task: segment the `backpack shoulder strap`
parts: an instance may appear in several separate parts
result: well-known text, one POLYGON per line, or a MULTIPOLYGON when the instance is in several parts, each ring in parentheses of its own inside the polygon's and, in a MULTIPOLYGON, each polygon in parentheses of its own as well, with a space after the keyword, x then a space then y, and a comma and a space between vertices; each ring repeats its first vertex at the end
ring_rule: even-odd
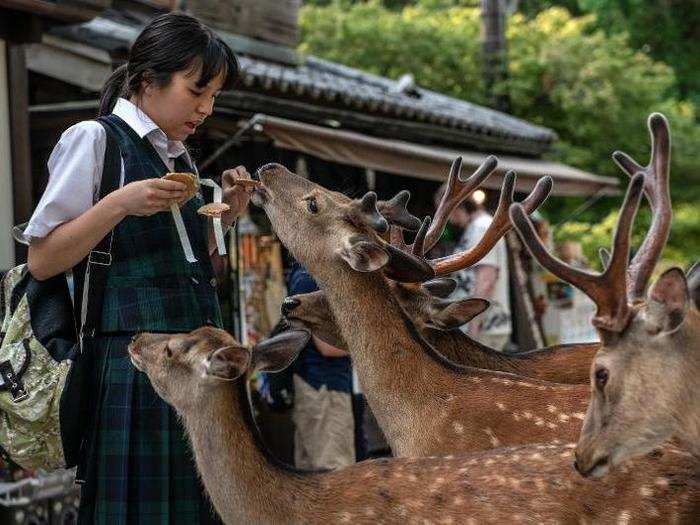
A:
POLYGON ((106 134, 106 146, 103 171, 100 188, 99 199, 103 198, 108 194, 118 189, 121 183, 121 156, 119 146, 111 124, 107 117, 100 117, 96 120, 104 127, 106 134))
MULTIPOLYGON (((101 319, 103 294, 106 284, 107 275, 112 258, 111 249, 113 234, 113 230, 103 238, 88 255, 85 270, 85 278, 77 280, 82 282, 82 293, 76 293, 76 297, 81 297, 80 306, 80 320, 81 334, 94 335, 101 319)), ((98 117, 97 121, 102 125, 106 133, 106 145, 103 169, 99 194, 100 200, 121 186, 121 154, 117 140, 107 117, 98 117)))

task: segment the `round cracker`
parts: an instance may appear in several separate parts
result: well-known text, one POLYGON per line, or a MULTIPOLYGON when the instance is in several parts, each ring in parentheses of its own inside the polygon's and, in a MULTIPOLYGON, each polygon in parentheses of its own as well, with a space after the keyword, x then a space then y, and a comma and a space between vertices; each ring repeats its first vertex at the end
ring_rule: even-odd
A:
POLYGON ((170 180, 182 183, 186 185, 186 192, 184 196, 177 201, 178 205, 182 205, 191 199, 198 191, 198 182, 197 178, 194 174, 182 172, 180 173, 168 173, 162 177, 163 179, 170 180))
POLYGON ((230 210, 230 206, 225 203, 210 203, 200 207, 197 211, 197 213, 209 217, 220 218, 222 214, 230 210))

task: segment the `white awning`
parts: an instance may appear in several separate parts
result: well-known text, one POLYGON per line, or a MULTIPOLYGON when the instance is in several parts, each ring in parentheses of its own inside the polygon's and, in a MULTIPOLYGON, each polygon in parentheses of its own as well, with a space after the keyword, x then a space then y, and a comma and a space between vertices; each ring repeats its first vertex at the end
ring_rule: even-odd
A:
MULTIPOLYGON (((257 115, 256 122, 261 126, 264 133, 274 140, 275 146, 312 155, 329 161, 430 180, 441 181, 446 180, 452 161, 458 156, 463 157, 463 169, 466 174, 480 165, 489 154, 472 151, 454 150, 376 137, 354 132, 328 128, 265 115, 257 115)), ((618 179, 599 176, 559 163, 542 160, 498 155, 498 169, 484 184, 485 188, 497 189, 501 186, 503 175, 513 169, 518 175, 517 191, 529 191, 541 176, 550 175, 554 181, 553 194, 565 196, 586 196, 598 193, 618 194, 618 179)))

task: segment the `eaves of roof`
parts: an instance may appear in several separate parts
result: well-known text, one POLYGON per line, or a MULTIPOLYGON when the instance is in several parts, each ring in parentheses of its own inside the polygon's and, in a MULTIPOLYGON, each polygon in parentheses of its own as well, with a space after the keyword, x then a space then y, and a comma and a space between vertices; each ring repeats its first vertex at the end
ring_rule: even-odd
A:
MULTIPOLYGON (((253 94, 303 102, 316 106, 321 112, 325 108, 369 116, 380 121, 387 120, 386 130, 414 126, 413 139, 424 130, 432 143, 439 142, 440 130, 444 130, 445 143, 494 150, 500 149, 511 153, 537 157, 550 149, 557 136, 551 130, 491 109, 418 87, 412 88, 408 94, 397 91, 397 81, 313 57, 296 61, 275 61, 250 54, 239 54, 242 76, 239 89, 253 94)), ((139 34, 141 24, 115 11, 86 23, 52 29, 51 34, 113 53, 124 53, 139 34)), ((218 31, 240 53, 241 37, 218 31)), ((221 103, 226 104, 227 97, 223 97, 221 103)))

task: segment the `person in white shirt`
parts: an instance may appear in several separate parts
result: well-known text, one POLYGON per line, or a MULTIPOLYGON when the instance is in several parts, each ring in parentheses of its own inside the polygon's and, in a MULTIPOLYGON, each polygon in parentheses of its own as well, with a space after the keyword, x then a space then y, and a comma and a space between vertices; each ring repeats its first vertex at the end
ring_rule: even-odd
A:
MULTIPOLYGON (((100 103, 100 121, 83 121, 66 130, 48 159, 49 183, 23 235, 30 243, 27 267, 37 280, 47 279, 77 266, 103 238, 113 231, 99 330, 86 349, 95 365, 90 382, 95 405, 92 419, 83 423, 92 429, 79 470, 84 474, 78 523, 202 524, 220 523, 203 491, 182 426, 174 411, 157 395, 147 377, 131 365, 126 350, 134 334, 141 332, 187 332, 205 324, 222 325, 210 255, 217 247, 208 219, 196 213, 204 202, 198 193, 178 208, 170 206, 184 196, 185 184, 161 178, 171 171, 198 173, 182 142, 212 113, 214 101, 221 90, 232 88, 239 71, 237 60, 226 44, 200 21, 183 13, 168 13, 150 22, 134 42, 127 63, 116 70, 104 85, 100 103), (98 201, 107 141, 107 129, 119 148, 121 187, 98 201), (187 257, 182 229, 190 236, 193 259, 187 257)), ((234 177, 250 177, 243 166, 222 174, 223 200, 232 208, 221 220, 228 227, 247 206, 250 193, 232 181, 234 177)))
MULTIPOLYGON (((508 261, 505 240, 501 238, 492 250, 475 265, 454 274, 458 284, 450 299, 455 300, 470 297, 489 299, 490 306, 486 311, 462 327, 469 336, 485 345, 497 350, 503 350, 510 340, 512 328, 510 310, 508 261)), ((485 211, 483 204, 485 195, 478 189, 456 209, 449 218, 450 223, 455 227, 463 230, 453 252, 463 251, 472 247, 481 239, 491 223, 493 217, 485 211)), ((436 195, 436 203, 440 198, 445 188, 441 188, 436 195)))

